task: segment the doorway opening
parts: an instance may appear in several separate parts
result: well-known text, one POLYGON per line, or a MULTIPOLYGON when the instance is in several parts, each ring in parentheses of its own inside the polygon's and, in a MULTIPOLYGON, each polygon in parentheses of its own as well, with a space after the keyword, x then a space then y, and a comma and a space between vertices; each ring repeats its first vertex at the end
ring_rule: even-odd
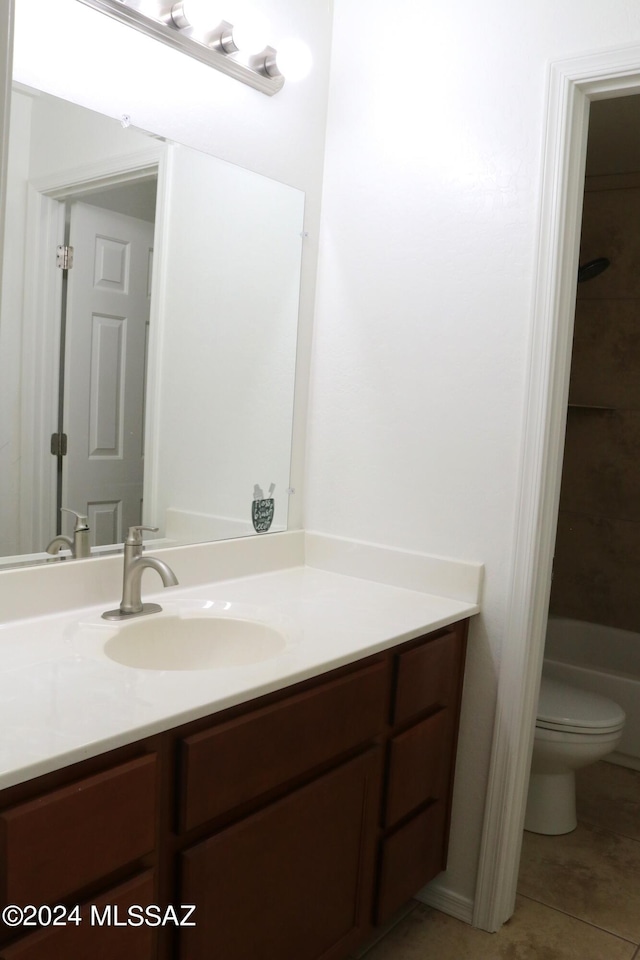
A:
POLYGON ((496 931, 514 912, 531 755, 544 648, 560 488, 575 304, 589 111, 590 103, 640 93, 640 47, 627 47, 592 56, 553 63, 550 68, 536 283, 532 318, 529 373, 524 420, 518 508, 513 554, 511 590, 504 624, 504 654, 501 661, 492 757, 473 919, 474 926, 496 931))
POLYGON ((603 760, 575 768, 577 823, 562 805, 542 809, 539 798, 527 811, 517 892, 550 910, 602 932, 636 940, 640 935, 640 897, 629 891, 623 859, 640 855, 640 817, 636 814, 640 788, 640 714, 637 706, 639 685, 640 595, 637 589, 637 559, 640 555, 640 510, 637 493, 640 482, 640 323, 640 276, 637 267, 640 256, 640 142, 629 133, 640 129, 640 95, 593 102, 590 109, 578 276, 561 486, 542 680, 605 697, 614 713, 624 710, 627 719, 623 732, 602 748, 603 760), (582 877, 590 874, 589 895, 585 895, 582 877))
MULTIPOLYGON (((640 309, 640 232, 640 140, 632 134, 640 128, 640 94, 592 103, 590 114, 577 293, 560 498, 549 609, 553 628, 545 656, 561 661, 568 657, 566 632, 576 633, 575 620, 588 626, 578 636, 569 660, 597 671, 640 673, 634 665, 633 639, 625 652, 625 638, 615 631, 640 634, 640 595, 637 588, 638 559, 640 555, 640 506, 637 494, 640 483, 640 309), (607 268, 586 280, 585 267, 605 260, 607 268)), ((618 752, 635 758, 633 765, 640 767, 640 742, 633 743, 626 733, 618 752)), ((612 697, 616 686, 603 681, 602 693, 612 697)), ((584 687, 590 679, 578 671, 575 680, 584 687)), ((598 680, 594 676, 590 689, 597 691, 598 680)), ((640 741, 640 729, 632 737, 640 741)))

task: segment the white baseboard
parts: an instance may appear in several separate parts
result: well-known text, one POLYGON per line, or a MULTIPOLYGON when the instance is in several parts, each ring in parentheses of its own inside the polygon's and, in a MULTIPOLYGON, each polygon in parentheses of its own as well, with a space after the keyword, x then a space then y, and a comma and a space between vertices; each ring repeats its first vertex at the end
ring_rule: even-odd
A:
POLYGON ((607 762, 629 768, 640 772, 640 758, 615 751, 605 758, 605 762, 607 762))
POLYGON ((469 924, 472 923, 474 905, 472 900, 438 884, 436 880, 423 889, 416 895, 415 899, 444 913, 469 924))

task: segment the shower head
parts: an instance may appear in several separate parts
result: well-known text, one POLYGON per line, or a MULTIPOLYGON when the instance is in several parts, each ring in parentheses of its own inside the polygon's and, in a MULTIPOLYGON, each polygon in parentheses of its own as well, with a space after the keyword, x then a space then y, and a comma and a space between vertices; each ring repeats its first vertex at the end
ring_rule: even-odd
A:
POLYGON ((579 266, 578 273, 578 283, 584 282, 592 279, 600 274, 610 266, 610 260, 604 257, 600 257, 579 266))

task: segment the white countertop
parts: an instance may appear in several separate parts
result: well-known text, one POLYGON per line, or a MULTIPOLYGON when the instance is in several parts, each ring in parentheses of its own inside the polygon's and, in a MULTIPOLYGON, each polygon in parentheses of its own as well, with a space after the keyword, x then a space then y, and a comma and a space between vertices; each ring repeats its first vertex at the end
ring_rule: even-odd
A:
POLYGON ((143 595, 162 604, 164 611, 151 617, 168 616, 183 601, 213 601, 217 604, 248 604, 259 608, 259 618, 284 630, 288 644, 274 657, 252 665, 196 670, 167 671, 135 669, 115 663, 104 654, 104 645, 119 627, 101 619, 104 605, 0 624, 0 788, 6 787, 317 675, 479 612, 475 603, 438 596, 305 566, 206 584, 143 595))

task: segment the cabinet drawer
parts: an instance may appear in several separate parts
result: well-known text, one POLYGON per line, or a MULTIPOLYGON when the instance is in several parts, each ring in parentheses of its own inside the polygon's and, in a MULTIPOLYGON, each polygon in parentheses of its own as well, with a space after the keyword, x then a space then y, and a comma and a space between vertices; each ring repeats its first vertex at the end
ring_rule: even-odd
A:
POLYGON ((380 924, 389 920, 396 910, 445 867, 445 857, 444 836, 446 816, 446 805, 440 801, 428 807, 387 839, 383 845, 379 884, 376 923, 380 924))
POLYGON ((181 829, 187 830, 251 800, 369 740, 378 734, 384 725, 387 669, 383 661, 249 713, 183 740, 183 799, 180 821, 181 829))
POLYGON ((443 709, 395 737, 389 745, 388 787, 385 814, 385 826, 393 825, 429 800, 445 799, 450 749, 451 715, 449 710, 443 709))
POLYGON ((91 903, 81 908, 82 923, 42 929, 5 948, 0 950, 0 960, 105 960, 151 960, 155 955, 156 930, 149 926, 116 926, 113 922, 116 909, 119 920, 126 919, 127 908, 133 904, 144 906, 155 902, 153 873, 147 872, 127 882, 111 889, 101 896, 92 899, 91 903), (95 905, 100 917, 104 916, 105 907, 111 906, 111 923, 102 926, 91 922, 91 905, 95 905))
POLYGON ((461 645, 460 639, 456 631, 452 630, 398 655, 395 697, 392 723, 402 723, 418 713, 431 709, 435 710, 449 704, 456 689, 461 645))
POLYGON ((369 930, 375 850, 374 842, 380 784, 381 748, 372 748, 182 853, 182 902, 198 904, 197 927, 181 931, 180 960, 310 960, 315 958, 346 957, 369 930))
POLYGON ((0 843, 2 851, 3 893, 6 902, 21 904, 43 904, 56 902, 152 850, 154 846, 155 824, 155 755, 150 755, 126 763, 4 811, 0 816, 0 843))

